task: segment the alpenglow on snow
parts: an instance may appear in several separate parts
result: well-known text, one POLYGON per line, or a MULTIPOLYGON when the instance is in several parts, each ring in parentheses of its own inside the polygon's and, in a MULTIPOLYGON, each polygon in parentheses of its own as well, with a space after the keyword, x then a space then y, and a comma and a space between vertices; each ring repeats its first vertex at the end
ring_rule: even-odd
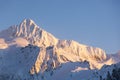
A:
POLYGON ((104 65, 116 63, 116 61, 112 58, 108 58, 104 50, 103 50, 99 48, 89 46, 81 44, 73 40, 62 40, 55 37, 50 33, 39 27, 35 22, 30 19, 24 19, 19 25, 15 25, 10 27, 7 29, 0 32, 0 80, 15 80, 17 79, 24 80, 71 80, 76 79, 74 80, 85 79, 93 79, 90 77, 94 74, 94 69, 99 69, 104 65), (81 75, 81 74, 85 74, 86 75, 81 75))

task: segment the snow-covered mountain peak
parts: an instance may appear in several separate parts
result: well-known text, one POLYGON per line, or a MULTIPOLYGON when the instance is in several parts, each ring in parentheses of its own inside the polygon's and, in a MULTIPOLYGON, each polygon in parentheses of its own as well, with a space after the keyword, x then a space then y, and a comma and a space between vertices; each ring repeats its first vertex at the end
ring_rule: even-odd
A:
POLYGON ((22 38, 24 38, 21 40, 28 40, 26 41, 28 42, 23 44, 29 44, 27 43, 34 45, 41 47, 46 47, 44 48, 52 46, 56 47, 56 50, 55 50, 58 55, 59 53, 59 56, 63 56, 68 60, 65 60, 61 59, 64 57, 60 57, 59 61, 61 62, 64 61, 62 62, 69 60, 74 62, 77 61, 83 61, 87 59, 87 60, 91 59, 89 60, 93 59, 102 61, 106 59, 106 55, 104 51, 101 49, 92 47, 85 45, 79 44, 78 42, 71 40, 60 40, 58 39, 48 32, 38 27, 33 20, 29 19, 25 19, 20 23, 21 24, 17 26, 13 26, 2 32, 4 37, 4 34, 6 34, 6 37, 9 38, 9 37, 13 39, 11 40, 17 40, 17 45, 18 43, 19 45, 18 41, 19 42, 18 40, 22 38), (10 33, 5 33, 8 32, 10 33), (19 39, 14 39, 17 38, 19 39), (68 55, 69 53, 69 57, 68 55))
POLYGON ((29 19, 24 19, 21 23, 20 25, 26 27, 34 27, 34 28, 38 27, 35 22, 31 19, 27 18, 29 19))
MULTIPOLYGON (((89 69, 100 69, 104 64, 108 64, 110 65, 114 63, 115 63, 114 58, 108 57, 105 52, 105 51, 99 48, 89 46, 82 44, 79 43, 73 40, 62 40, 58 39, 48 32, 39 27, 33 20, 29 19, 25 19, 18 25, 12 26, 5 30, 0 32, 0 63, 4 63, 3 67, 1 64, 0 69, 0 80, 4 80, 6 79, 1 79, 1 73, 3 76, 2 72, 4 72, 3 70, 5 70, 5 74, 11 71, 16 71, 16 73, 12 75, 16 75, 20 76, 21 79, 19 80, 49 80, 74 80, 70 77, 74 77, 76 76, 76 72, 82 74, 81 72, 85 73, 83 72, 85 71, 87 75, 86 76, 88 75, 88 72, 93 72, 89 69), (12 58, 12 64, 8 61, 11 61, 12 58), (67 75, 60 75, 64 73, 67 75), (66 76, 66 79, 62 79, 60 78, 65 78, 66 76), (7 72, 6 70, 7 68, 8 70, 7 72), (67 77, 69 78, 71 79, 67 79, 67 77), (8 68, 11 67, 12 66, 12 68, 8 68), (36 78, 38 77, 39 79, 36 78), (19 69, 20 67, 20 71, 19 69)), ((84 75, 82 76, 81 75, 79 79, 80 79, 84 77, 84 75)), ((120 58, 115 56, 115 58, 119 59, 120 58)), ((10 79, 13 80, 15 79, 10 79)))
POLYGON ((28 18, 26 19, 25 19, 21 22, 31 23, 29 22, 35 23, 32 19, 28 18))
POLYGON ((21 23, 17 29, 17 36, 21 36, 22 35, 26 37, 29 35, 34 35, 38 29, 40 29, 35 23, 33 20, 29 19, 24 19, 21 23))
POLYGON ((20 37, 25 39, 31 44, 39 46, 44 46, 48 47, 49 46, 56 45, 58 41, 58 39, 56 38, 50 33, 39 27, 33 20, 29 19, 25 19, 18 25, 16 25, 12 26, 7 29, 0 32, 0 38, 4 38, 8 40, 12 39, 10 40, 12 40, 16 38, 19 38, 20 37))
POLYGON ((55 45, 57 42, 58 41, 57 38, 56 38, 51 34, 44 30, 38 26, 37 26, 33 20, 29 19, 27 19, 23 20, 23 21, 17 28, 15 36, 16 35, 18 37, 23 37, 27 39, 31 44, 34 44, 38 46, 46 46, 55 45))

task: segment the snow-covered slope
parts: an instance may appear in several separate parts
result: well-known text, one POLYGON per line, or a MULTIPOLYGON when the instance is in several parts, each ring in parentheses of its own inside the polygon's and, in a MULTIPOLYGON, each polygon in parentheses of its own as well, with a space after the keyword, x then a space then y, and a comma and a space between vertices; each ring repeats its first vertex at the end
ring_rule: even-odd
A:
POLYGON ((29 45, 25 47, 18 47, 10 46, 8 49, 4 51, 0 51, 0 80, 15 80, 13 79, 17 80, 15 79, 19 80, 16 78, 22 78, 22 80, 24 80, 24 78, 29 80, 28 77, 29 79, 28 75, 29 76, 28 74, 31 68, 34 64, 36 60, 36 58, 38 55, 40 51, 40 48, 36 46, 29 45), (1 79, 2 78, 4 79, 1 79))
POLYGON ((25 19, 18 25, 11 26, 11 27, 5 30, 0 32, 0 73, 1 71, 0 75, 8 74, 6 75, 8 75, 11 80, 13 80, 13 78, 10 78, 10 76, 14 76, 15 78, 19 78, 18 77, 23 80, 25 79, 30 80, 37 80, 41 79, 42 80, 46 79, 53 80, 68 80, 68 77, 69 78, 73 79, 68 76, 74 76, 74 79, 76 75, 77 75, 85 73, 87 75, 85 76, 79 76, 79 78, 82 78, 87 77, 88 72, 92 74, 92 70, 90 69, 99 69, 105 64, 110 64, 108 65, 115 63, 115 60, 112 58, 107 56, 104 50, 97 48, 81 44, 78 43, 78 42, 71 40, 62 40, 58 39, 51 34, 41 28, 35 24, 35 22, 30 19, 25 19), (62 75, 62 74, 65 74, 63 78, 62 75))
POLYGON ((0 49, 6 49, 8 46, 5 41, 4 39, 0 38, 0 49))

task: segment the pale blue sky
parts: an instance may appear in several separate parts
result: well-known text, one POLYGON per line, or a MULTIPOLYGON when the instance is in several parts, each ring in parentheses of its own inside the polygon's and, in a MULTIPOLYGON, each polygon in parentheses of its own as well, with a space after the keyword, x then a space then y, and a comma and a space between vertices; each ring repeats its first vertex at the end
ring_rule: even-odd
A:
POLYGON ((60 39, 66 39, 70 40, 71 39, 79 42, 80 43, 93 46, 95 47, 99 47, 103 49, 108 53, 114 53, 120 50, 120 4, 120 0, 0 0, 0 30, 2 30, 9 27, 10 26, 15 24, 19 24, 22 20, 26 18, 30 18, 34 20, 36 23, 37 24, 47 31, 51 33, 55 36, 60 39))

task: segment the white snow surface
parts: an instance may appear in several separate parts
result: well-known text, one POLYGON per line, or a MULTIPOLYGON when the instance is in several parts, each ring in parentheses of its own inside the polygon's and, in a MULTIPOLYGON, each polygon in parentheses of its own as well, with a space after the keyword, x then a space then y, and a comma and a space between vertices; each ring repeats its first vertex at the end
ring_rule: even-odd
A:
POLYGON ((114 64, 119 62, 120 55, 118 53, 114 55, 106 55, 105 51, 99 48, 84 45, 72 40, 61 40, 55 37, 35 24, 35 22, 30 19, 25 19, 19 24, 21 25, 16 25, 12 26, 9 28, 0 32, 0 80, 2 79, 7 80, 14 80, 18 79, 22 80, 26 79, 27 80, 86 80, 88 79, 93 80, 97 80, 99 79, 95 75, 96 70, 101 75, 107 69, 102 68, 103 65, 109 65, 114 64), (98 69, 102 69, 100 70, 98 71, 98 69))

